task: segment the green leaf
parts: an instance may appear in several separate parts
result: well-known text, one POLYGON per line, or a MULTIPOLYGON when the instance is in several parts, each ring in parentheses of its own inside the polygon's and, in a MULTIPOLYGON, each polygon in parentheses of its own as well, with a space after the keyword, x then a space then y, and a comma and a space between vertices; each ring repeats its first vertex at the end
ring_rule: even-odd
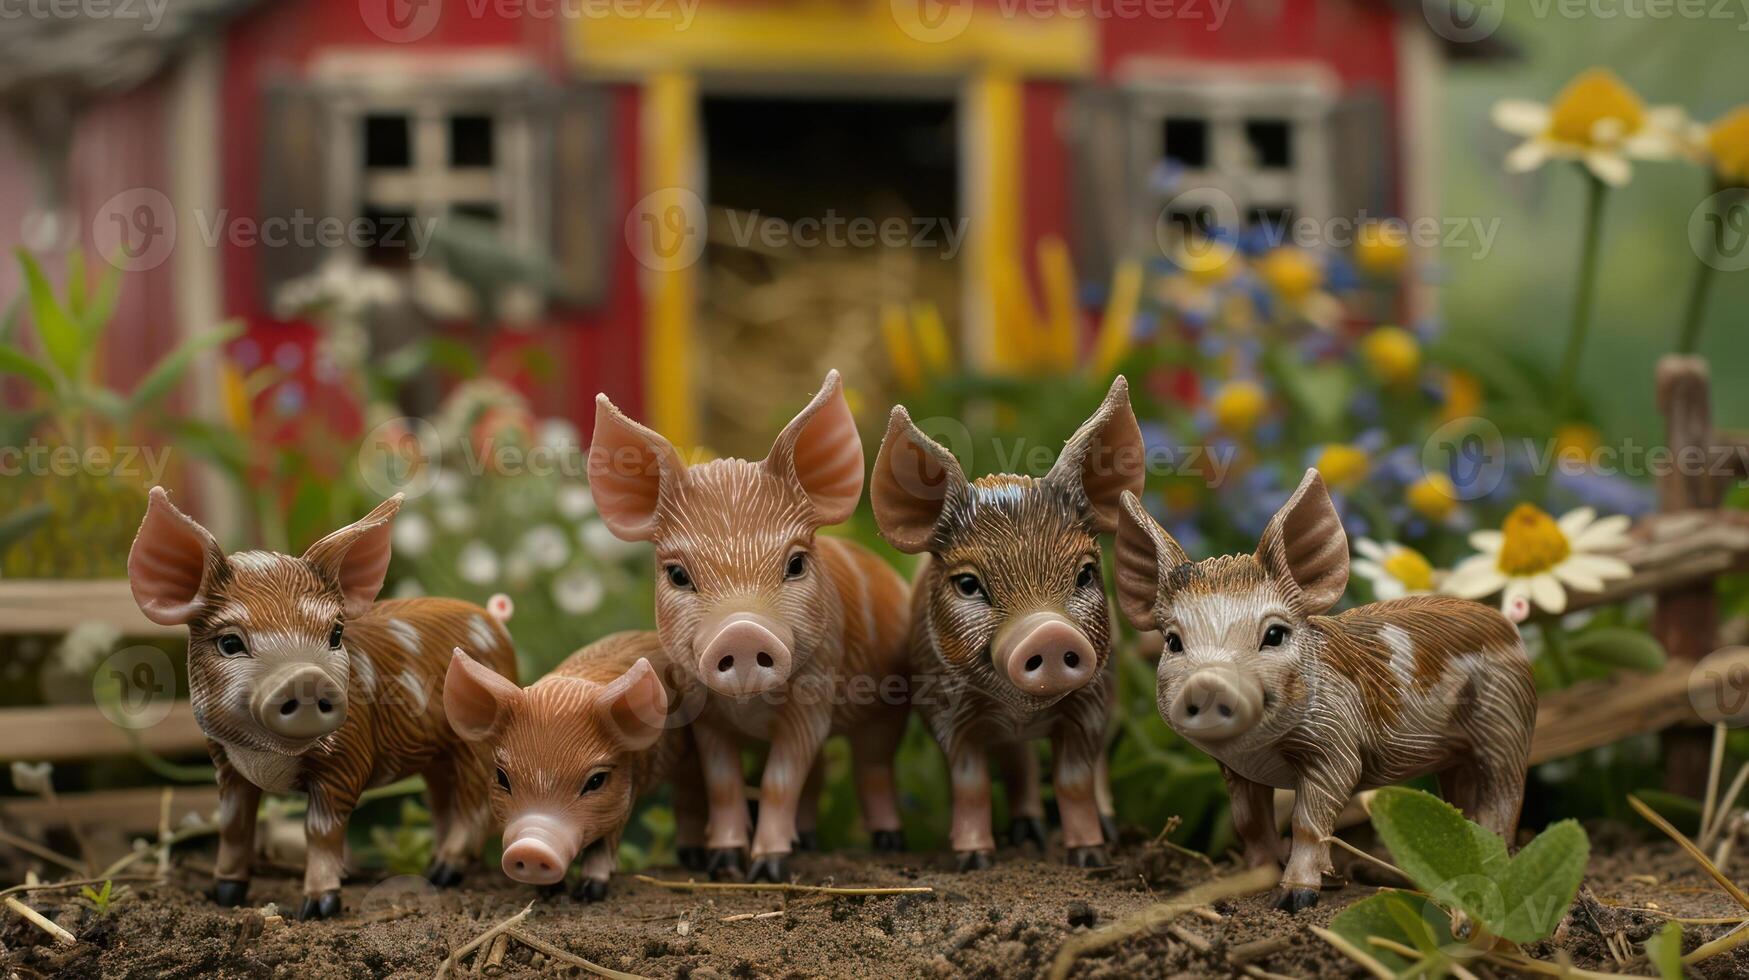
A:
POLYGON ((1372 821, 1397 864, 1423 891, 1434 893, 1452 879, 1484 873, 1484 860, 1468 823, 1456 808, 1428 793, 1403 787, 1385 787, 1377 791, 1372 808, 1372 821))
POLYGON ((203 352, 233 339, 241 333, 241 323, 229 321, 214 330, 206 331, 186 339, 157 363, 139 383, 128 400, 129 409, 136 411, 149 405, 172 390, 195 358, 203 352))
POLYGON ((3 317, 0 317, 0 344, 11 345, 16 334, 20 318, 23 302, 23 296, 15 296, 7 305, 3 317))
POLYGON ((1644 946, 1647 957, 1657 970, 1662 980, 1683 980, 1682 947, 1682 931, 1679 923, 1670 920, 1662 929, 1647 940, 1644 946))
POLYGON ((16 348, 9 345, 0 344, 0 372, 15 375, 28 381, 45 392, 52 394, 56 388, 56 382, 51 372, 45 365, 16 348))
POLYGON ((95 346, 102 337, 113 318, 118 294, 120 278, 119 270, 113 265, 106 263, 96 283, 96 291, 87 304, 85 313, 81 321, 89 344, 95 346))
POLYGON ((1421 896, 1401 892, 1385 891, 1350 905, 1331 921, 1329 929, 1398 974, 1415 967, 1417 962, 1397 952, 1372 944, 1370 939, 1379 938, 1440 956, 1436 937, 1450 936, 1450 919, 1444 911, 1421 896))
POLYGON ((1591 629, 1571 639, 1567 650, 1573 656, 1607 666, 1630 669, 1644 673, 1656 673, 1664 667, 1667 657, 1662 645, 1648 633, 1642 630, 1622 627, 1591 629))
POLYGON ((43 347, 51 362, 69 379, 75 379, 89 352, 84 345, 81 331, 57 300, 49 283, 35 260, 26 250, 18 248, 16 254, 26 280, 31 315, 43 347))
POLYGON ((1507 903, 1506 914, 1502 920, 1488 923, 1496 934, 1517 943, 1532 942, 1551 935, 1574 900, 1589 858, 1589 843, 1586 834, 1576 821, 1569 819, 1549 826, 1511 859, 1501 884, 1507 903))

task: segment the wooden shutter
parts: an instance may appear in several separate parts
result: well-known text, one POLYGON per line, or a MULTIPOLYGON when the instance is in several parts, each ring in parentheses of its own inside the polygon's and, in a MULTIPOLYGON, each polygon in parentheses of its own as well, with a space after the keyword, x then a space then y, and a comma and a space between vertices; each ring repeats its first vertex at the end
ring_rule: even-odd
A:
POLYGON ((1364 212, 1370 219, 1397 216, 1397 199, 1395 182, 1398 146, 1393 138, 1388 104, 1383 94, 1375 89, 1359 89, 1346 95, 1333 109, 1330 128, 1333 184, 1332 212, 1334 216, 1352 218, 1364 212))
POLYGON ((309 231, 317 221, 332 217, 328 191, 330 120, 322 95, 310 86, 292 80, 273 80, 264 87, 261 121, 262 145, 258 210, 264 229, 269 221, 285 221, 284 229, 305 228, 304 234, 285 233, 286 241, 273 247, 257 247, 258 271, 264 304, 270 309, 280 285, 315 270, 326 256, 309 231))
POLYGON ((1129 253, 1137 224, 1136 209, 1145 207, 1146 192, 1132 162, 1133 100, 1125 93, 1105 87, 1087 87, 1071 100, 1068 134, 1071 147, 1073 225, 1078 269, 1090 281, 1108 282, 1117 261, 1129 253))
POLYGON ((605 296, 612 214, 618 214, 615 198, 618 186, 610 140, 615 131, 611 94, 603 84, 568 83, 560 85, 550 99, 547 112, 550 146, 551 257, 555 302, 563 307, 596 306, 605 296))

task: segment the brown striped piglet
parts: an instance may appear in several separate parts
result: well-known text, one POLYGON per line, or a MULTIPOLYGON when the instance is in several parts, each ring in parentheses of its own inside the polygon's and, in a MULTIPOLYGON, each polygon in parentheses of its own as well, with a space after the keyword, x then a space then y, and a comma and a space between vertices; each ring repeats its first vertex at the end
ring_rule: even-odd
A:
POLYGON ((902 406, 894 408, 871 480, 871 499, 882 536, 901 552, 929 554, 914 579, 910 647, 914 702, 948 758, 953 799, 952 842, 962 869, 989 867, 992 857, 990 756, 1000 764, 1010 791, 1011 840, 1045 842, 1033 739, 1049 737, 1053 750, 1053 778, 1068 860, 1082 866, 1105 864, 1104 841, 1116 838, 1105 768, 1105 731, 1116 683, 1105 667, 1110 654, 1112 624, 1101 566, 1100 536, 1114 529, 1121 493, 1143 486, 1143 440, 1120 375, 1097 412, 1072 436, 1046 477, 998 474, 967 481, 955 456, 917 429, 902 406))
POLYGON ((483 746, 494 764, 493 815, 504 829, 503 870, 513 880, 555 889, 561 887, 571 864, 581 856, 582 876, 572 895, 582 901, 604 899, 617 860, 618 843, 638 799, 674 775, 678 845, 682 850, 702 844, 702 790, 685 726, 669 722, 670 691, 649 658, 661 662, 661 642, 654 631, 627 631, 608 636, 575 652, 549 674, 523 689, 456 649, 444 687, 446 714, 460 735, 483 746))
POLYGON ((459 600, 424 598, 375 602, 390 561, 390 527, 403 498, 396 494, 359 521, 323 538, 298 557, 257 550, 225 554, 207 530, 174 507, 164 489, 155 487, 128 561, 131 590, 142 612, 156 624, 188 626, 188 674, 193 711, 207 739, 221 795, 215 899, 231 907, 245 901, 261 792, 307 794, 307 860, 300 918, 323 918, 339 914, 346 825, 364 790, 410 776, 424 776, 437 846, 428 878, 443 887, 457 884, 493 829, 487 796, 492 772, 483 754, 456 735, 445 718, 441 686, 452 648, 462 646, 506 679, 516 678, 514 649, 501 619, 508 617, 508 599, 495 598, 496 613, 459 600))
POLYGON ((1331 871, 1328 842, 1338 816, 1353 792, 1437 772, 1442 793, 1479 824, 1511 842, 1517 824, 1537 703, 1531 668, 1516 627, 1493 607, 1451 597, 1419 596, 1378 602, 1326 616, 1346 590, 1349 560, 1346 535, 1320 475, 1311 470, 1267 526, 1255 553, 1193 561, 1132 495, 1126 495, 1116 543, 1119 604, 1133 627, 1161 632, 1165 646, 1158 666, 1157 707, 1170 727, 1221 763, 1236 828, 1253 867, 1282 859, 1271 788, 1295 790, 1291 848, 1277 898, 1278 907, 1294 912, 1317 903, 1324 874, 1331 871))
POLYGON ((763 462, 719 458, 688 467, 666 438, 628 418, 601 395, 589 458, 590 481, 599 515, 616 536, 655 545, 656 622, 666 658, 679 669, 684 704, 700 706, 692 730, 709 795, 709 868, 716 877, 740 876, 748 832, 740 743, 747 738, 768 741, 749 875, 755 879, 785 880, 787 854, 813 830, 806 821, 818 791, 817 757, 823 740, 833 734, 848 734, 863 818, 878 850, 903 847, 891 762, 907 721, 908 701, 904 693, 905 591, 903 580, 877 555, 846 539, 817 536, 818 529, 849 519, 859 501, 864 479, 862 447, 835 370, 812 401, 781 431, 763 462))

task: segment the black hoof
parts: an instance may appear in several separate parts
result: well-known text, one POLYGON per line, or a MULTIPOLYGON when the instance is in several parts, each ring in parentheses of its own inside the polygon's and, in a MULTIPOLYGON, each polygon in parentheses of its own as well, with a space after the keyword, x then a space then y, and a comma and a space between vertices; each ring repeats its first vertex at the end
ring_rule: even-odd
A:
POLYGON ((607 897, 609 883, 607 879, 600 879, 582 878, 572 893, 572 897, 578 901, 587 903, 601 901, 607 897))
POLYGON ((550 900, 565 894, 566 888, 564 881, 560 881, 551 884, 536 886, 537 893, 540 898, 544 900, 550 900))
POLYGON ((460 885, 463 880, 463 873, 458 867, 439 861, 433 863, 429 869, 426 876, 430 883, 439 888, 452 888, 460 885))
POLYGON ((819 848, 818 835, 816 830, 799 831, 794 843, 794 850, 800 852, 816 852, 819 848))
POLYGON ((1320 895, 1318 889, 1300 888, 1282 889, 1277 893, 1274 903, 1276 908, 1292 914, 1317 905, 1320 899, 1320 895))
POLYGON ((708 865, 709 857, 705 848, 701 846, 682 846, 675 849, 678 862, 682 868, 696 872, 706 871, 708 865))
POLYGON ((338 917, 342 912, 341 892, 337 889, 324 892, 318 897, 306 896, 297 916, 299 920, 325 919, 338 917))
POLYGON ((1016 817, 1011 822, 1009 830, 1009 841, 1012 846, 1018 847, 1030 842, 1035 844, 1041 851, 1046 845, 1046 831, 1043 819, 1038 817, 1016 817))
POLYGON ((714 848, 709 850, 704 869, 712 880, 720 880, 741 881, 744 877, 743 851, 738 848, 714 848))
POLYGON ((782 883, 788 882, 787 855, 779 854, 770 854, 755 858, 748 875, 748 880, 754 882, 765 882, 782 883))
POLYGON ((985 850, 968 851, 958 852, 957 870, 961 872, 990 869, 993 865, 993 855, 991 851, 985 850))
POLYGON ((1087 868, 1105 867, 1109 863, 1103 846, 1070 847, 1067 852, 1067 863, 1074 867, 1087 868))
POLYGON ((249 880, 216 879, 212 897, 216 903, 223 907, 238 907, 246 901, 249 885, 249 880))
POLYGON ((902 852, 906 850, 906 842, 903 830, 878 830, 871 833, 873 851, 885 853, 902 852))
POLYGON ((1111 815, 1101 814, 1099 818, 1103 836, 1107 844, 1115 844, 1119 843, 1119 829, 1115 816, 1111 815))

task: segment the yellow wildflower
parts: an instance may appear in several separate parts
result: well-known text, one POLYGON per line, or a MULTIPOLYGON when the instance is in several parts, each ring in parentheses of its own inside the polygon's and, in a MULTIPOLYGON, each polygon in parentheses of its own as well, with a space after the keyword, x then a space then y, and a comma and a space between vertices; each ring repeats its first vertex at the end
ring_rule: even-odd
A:
POLYGON ((1314 465, 1329 486, 1339 490, 1348 490, 1357 486, 1367 475, 1370 469, 1370 462, 1367 452, 1360 447, 1350 444, 1326 444, 1320 451, 1314 465))
POLYGON ((1415 512, 1432 521, 1443 522, 1454 513, 1458 505, 1458 494, 1452 481, 1443 473, 1434 472, 1428 474, 1408 487, 1405 492, 1406 501, 1415 512))
POLYGON ((1416 337, 1408 330, 1394 326, 1382 326, 1369 333, 1360 344, 1361 353, 1371 373, 1383 384, 1400 385, 1413 383, 1419 376, 1421 361, 1421 349, 1416 337))
POLYGON ((1493 108, 1493 119, 1500 128, 1526 139, 1505 160, 1508 172, 1532 171, 1553 158, 1581 161, 1598 179, 1618 187, 1631 179, 1631 159, 1658 160, 1674 158, 1681 150, 1681 134, 1686 126, 1680 109, 1673 107, 1647 107, 1637 94, 1606 68, 1593 68, 1572 79, 1550 106, 1521 99, 1500 100, 1493 108))
POLYGON ((1235 380, 1223 385, 1216 393, 1211 401, 1211 413, 1216 425, 1222 430, 1235 435, 1242 435, 1251 432, 1264 415, 1268 406, 1268 397, 1261 385, 1249 380, 1235 380))

